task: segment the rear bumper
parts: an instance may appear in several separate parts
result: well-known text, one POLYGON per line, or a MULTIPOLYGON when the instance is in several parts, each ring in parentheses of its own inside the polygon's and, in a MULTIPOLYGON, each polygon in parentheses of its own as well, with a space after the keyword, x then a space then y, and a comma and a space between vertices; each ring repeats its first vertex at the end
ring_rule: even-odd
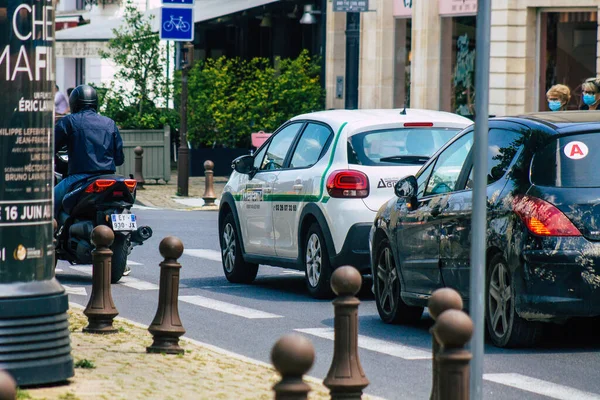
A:
POLYGON ((523 250, 523 257, 524 261, 522 271, 523 279, 518 281, 522 282, 523 288, 517 288, 516 309, 521 317, 530 320, 562 320, 572 317, 592 317, 600 315, 600 243, 592 243, 582 238, 562 238, 567 244, 566 249, 560 249, 564 245, 559 243, 557 248, 551 250, 523 250))
POLYGON ((332 264, 334 268, 344 265, 351 265, 357 268, 362 274, 371 274, 370 264, 369 241, 369 234, 372 223, 358 223, 353 225, 349 229, 342 247, 341 251, 332 258, 332 264))

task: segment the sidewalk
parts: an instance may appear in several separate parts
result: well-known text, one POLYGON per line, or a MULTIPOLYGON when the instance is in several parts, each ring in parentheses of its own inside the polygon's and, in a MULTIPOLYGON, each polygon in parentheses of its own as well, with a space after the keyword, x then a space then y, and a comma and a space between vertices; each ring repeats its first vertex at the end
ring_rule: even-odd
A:
MULTIPOLYGON (((70 322, 72 354, 76 367, 74 376, 66 385, 21 390, 17 399, 66 399, 70 400, 121 399, 191 400, 206 399, 273 399, 272 387, 280 378, 278 374, 270 365, 249 359, 209 345, 186 339, 181 339, 180 344, 187 352, 183 355, 146 354, 145 348, 152 343, 152 337, 145 327, 120 318, 116 319, 114 325, 121 332, 113 335, 94 335, 82 333, 82 328, 88 324, 80 306, 71 303, 70 322)), ((308 377, 306 381, 312 386, 309 399, 329 399, 328 390, 316 379, 308 377)), ((364 394, 363 399, 371 398, 364 394)))
MULTIPOLYGON (((161 208, 184 210, 218 210, 218 206, 204 206, 204 202, 202 199, 205 189, 205 181, 204 177, 189 177, 188 197, 177 196, 177 175, 174 171, 168 184, 161 180, 159 184, 152 180, 145 180, 144 189, 138 189, 137 194, 136 202, 143 206, 161 208)), ((214 190, 217 202, 229 177, 214 177, 214 190)))

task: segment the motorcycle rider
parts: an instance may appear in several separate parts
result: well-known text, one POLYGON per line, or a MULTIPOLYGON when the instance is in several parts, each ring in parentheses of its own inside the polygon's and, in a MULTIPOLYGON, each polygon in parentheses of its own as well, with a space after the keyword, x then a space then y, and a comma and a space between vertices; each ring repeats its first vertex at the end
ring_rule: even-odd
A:
POLYGON ((122 165, 124 161, 123 142, 116 123, 112 119, 97 114, 98 102, 96 90, 88 85, 79 85, 72 91, 69 98, 70 114, 60 119, 55 126, 55 148, 60 149, 66 145, 68 153, 68 176, 54 187, 54 215, 57 220, 61 209, 63 200, 73 186, 91 176, 105 174, 114 174, 117 166, 122 165))

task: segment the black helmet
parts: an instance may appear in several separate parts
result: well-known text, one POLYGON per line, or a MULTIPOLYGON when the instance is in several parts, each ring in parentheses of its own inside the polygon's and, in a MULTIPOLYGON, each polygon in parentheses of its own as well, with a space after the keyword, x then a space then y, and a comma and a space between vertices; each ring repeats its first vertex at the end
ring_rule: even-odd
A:
POLYGON ((71 113, 76 113, 80 111, 85 108, 91 108, 97 111, 98 105, 98 100, 96 90, 92 87, 88 85, 79 85, 72 91, 69 98, 69 102, 71 113))

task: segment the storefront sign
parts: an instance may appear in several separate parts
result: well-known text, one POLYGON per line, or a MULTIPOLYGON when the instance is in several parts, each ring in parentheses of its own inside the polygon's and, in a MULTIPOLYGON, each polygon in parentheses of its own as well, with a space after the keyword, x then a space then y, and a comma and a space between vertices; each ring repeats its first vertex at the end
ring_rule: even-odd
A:
POLYGON ((448 16, 471 15, 475 15, 477 12, 477 0, 439 0, 439 12, 440 16, 448 16))
POLYGON ((56 44, 56 57, 63 58, 100 58, 100 51, 102 50, 106 51, 108 48, 108 42, 76 41, 58 41, 56 44))
POLYGON ((368 4, 368 0, 333 0, 333 12, 365 12, 369 10, 368 4))
POLYGON ((52 172, 54 89, 55 73, 53 69, 54 13, 53 1, 30 2, 10 1, 6 9, 9 23, 0 22, 0 87, 2 91, 0 98, 0 285, 13 282, 49 279, 53 277, 52 194, 52 172))
POLYGON ((412 12, 413 2, 418 0, 393 0, 393 11, 394 17, 412 17, 412 12))

